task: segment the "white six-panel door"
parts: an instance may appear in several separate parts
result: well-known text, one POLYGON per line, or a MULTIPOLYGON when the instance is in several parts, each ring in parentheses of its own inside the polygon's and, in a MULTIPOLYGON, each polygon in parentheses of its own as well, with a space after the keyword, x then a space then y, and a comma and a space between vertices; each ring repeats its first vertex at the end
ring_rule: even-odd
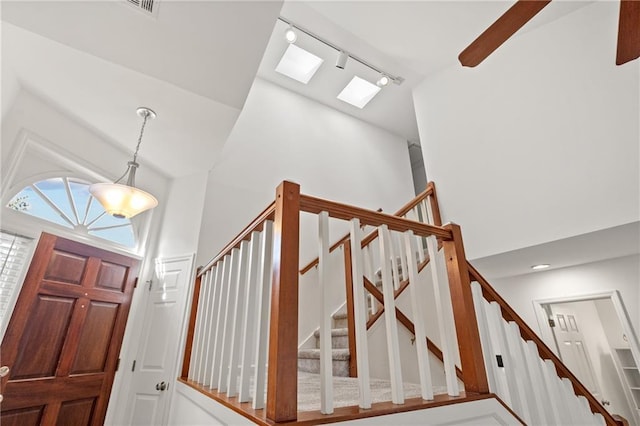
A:
POLYGON ((193 256, 184 256, 174 258, 160 259, 158 267, 163 270, 164 278, 153 280, 146 308, 142 335, 136 361, 129 401, 128 414, 129 425, 159 425, 166 424, 170 401, 177 374, 177 362, 180 350, 179 339, 185 313, 185 305, 192 276, 193 256))

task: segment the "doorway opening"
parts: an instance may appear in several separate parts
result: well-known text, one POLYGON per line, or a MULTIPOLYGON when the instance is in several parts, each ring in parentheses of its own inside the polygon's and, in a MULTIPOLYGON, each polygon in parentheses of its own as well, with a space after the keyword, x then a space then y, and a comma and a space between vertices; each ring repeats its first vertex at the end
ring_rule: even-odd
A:
POLYGON ((615 292, 595 294, 564 298, 533 301, 542 337, 549 346, 610 413, 622 415, 632 423, 640 424, 640 352, 637 339, 619 293, 615 292))

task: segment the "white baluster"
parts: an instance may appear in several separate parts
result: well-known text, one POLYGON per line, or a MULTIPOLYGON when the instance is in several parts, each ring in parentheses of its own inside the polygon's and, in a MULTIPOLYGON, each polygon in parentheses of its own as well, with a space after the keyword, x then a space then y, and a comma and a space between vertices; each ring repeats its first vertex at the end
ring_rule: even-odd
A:
POLYGON ((205 386, 210 386, 210 380, 213 363, 214 354, 213 349, 213 344, 215 337, 215 332, 216 326, 215 322, 217 318, 215 314, 215 306, 220 292, 218 283, 219 277, 222 273, 221 269, 215 266, 215 274, 213 268, 209 285, 211 286, 207 303, 207 308, 210 312, 208 315, 206 330, 205 334, 206 338, 205 343, 205 359, 202 384, 205 386))
POLYGON ((244 309, 246 289, 246 283, 249 261, 249 242, 245 240, 241 242, 239 258, 239 269, 237 279, 232 283, 237 290, 235 293, 234 307, 231 325, 232 331, 229 360, 229 370, 227 384, 227 396, 231 397, 236 396, 238 384, 238 373, 241 345, 244 335, 242 328, 244 315, 244 309))
POLYGON ((387 245, 386 252, 387 250, 387 258, 381 258, 381 264, 391 264, 391 276, 393 284, 393 287, 396 291, 399 287, 400 281, 400 275, 398 271, 398 260, 396 254, 395 239, 395 235, 391 234, 387 229, 388 234, 387 245))
POLYGON ((503 320, 500 305, 496 302, 491 302, 490 306, 493 311, 494 319, 497 325, 496 332, 496 338, 500 349, 499 353, 502 357, 506 379, 512 407, 517 414, 523 418, 526 411, 523 399, 518 384, 518 380, 516 368, 506 336, 506 331, 507 323, 503 320))
POLYGON ((251 239, 249 255, 249 268, 246 281, 247 295, 245 299, 244 313, 242 329, 244 338, 240 359, 241 370, 240 371, 240 386, 238 394, 238 402, 247 402, 250 398, 250 379, 252 371, 252 358, 256 336, 256 311, 255 307, 258 294, 259 266, 259 255, 260 233, 254 230, 251 235, 251 239))
POLYGON ((525 350, 526 346, 525 341, 521 338, 519 326, 514 322, 508 322, 507 337, 509 345, 516 371, 520 373, 519 385, 520 387, 519 391, 527 408, 527 412, 524 417, 529 424, 543 424, 544 420, 540 411, 541 407, 537 407, 540 401, 537 397, 527 359, 525 350))
POLYGON ((488 323, 489 334, 491 338, 491 342, 492 354, 491 361, 496 363, 496 381, 497 395, 501 397, 506 404, 513 408, 513 403, 506 371, 504 359, 505 359, 504 353, 506 349, 500 338, 502 323, 502 317, 499 311, 497 312, 492 304, 485 300, 485 312, 487 317, 488 323), (498 357, 503 360, 503 367, 497 367, 498 357))
POLYGON ((574 392, 573 386, 571 382, 568 378, 561 378, 561 383, 563 392, 563 396, 565 403, 565 409, 570 413, 571 419, 573 425, 583 425, 585 420, 583 416, 579 402, 574 392))
POLYGON ((415 345, 416 347, 422 398, 426 400, 433 400, 433 392, 432 381, 429 363, 429 357, 426 344, 426 328, 424 322, 424 313, 422 307, 422 302, 423 298, 420 295, 419 289, 425 285, 424 281, 418 276, 416 253, 416 242, 415 237, 412 231, 408 231, 404 233, 405 239, 405 243, 406 263, 408 267, 408 276, 410 283, 409 287, 410 291, 412 311, 414 320, 415 336, 415 345))
POLYGON ((583 395, 579 395, 577 398, 579 409, 580 414, 581 412, 582 419, 582 423, 586 425, 591 425, 595 426, 596 422, 587 400, 583 395))
POLYGON ((426 224, 434 224, 433 216, 430 211, 430 205, 426 199, 419 202, 419 203, 416 207, 418 211, 419 221, 426 224))
POLYGON ((483 296, 481 287, 478 282, 472 282, 471 287, 474 305, 481 343, 485 367, 487 374, 489 389, 491 393, 499 394, 497 383, 497 368, 495 360, 495 355, 492 350, 492 346, 491 337, 489 333, 489 327, 486 310, 487 304, 483 296))
POLYGON ((532 406, 534 405, 534 398, 530 376, 527 368, 523 350, 522 342, 518 325, 513 322, 504 322, 505 328, 505 332, 514 372, 518 376, 517 381, 518 391, 521 401, 523 411, 521 417, 527 424, 539 423, 540 421, 532 406))
POLYGON ((255 355, 254 380, 255 386, 254 391, 252 409, 260 409, 264 408, 265 397, 266 365, 268 341, 270 298, 273 250, 273 221, 266 221, 264 224, 260 249, 260 259, 259 263, 261 268, 260 277, 258 284, 258 296, 256 300, 256 324, 257 336, 255 347, 255 355))
POLYGON ((320 289, 320 294, 321 314, 319 332, 320 360, 320 411, 324 414, 329 414, 333 413, 333 389, 331 332, 332 334, 331 319, 331 313, 329 304, 330 292, 328 277, 329 275, 329 249, 330 245, 329 236, 329 217, 327 211, 322 211, 318 216, 319 231, 318 240, 319 245, 318 249, 319 253, 318 262, 318 277, 320 289))
POLYGON ((233 248, 231 254, 231 271, 227 285, 228 289, 227 294, 224 311, 223 332, 223 336, 220 361, 221 368, 218 383, 218 392, 227 392, 228 367, 230 359, 231 345, 231 339, 234 325, 232 322, 235 303, 236 291, 236 284, 239 271, 240 256, 239 249, 233 248))
POLYGON ((402 235, 398 233, 394 233, 395 239, 397 239, 400 256, 400 269, 397 273, 399 278, 398 277, 399 282, 405 280, 407 280, 408 276, 408 267, 407 263, 406 256, 402 255, 403 249, 402 235))
POLYGON ((211 388, 217 388, 221 374, 222 368, 222 362, 221 364, 223 342, 225 322, 227 294, 229 287, 229 280, 231 269, 231 255, 228 254, 224 257, 222 262, 223 274, 219 283, 220 289, 220 293, 217 306, 216 304, 216 326, 214 346, 214 358, 211 379, 211 388))
POLYGON ((197 372, 200 356, 201 336, 204 299, 205 298, 206 286, 205 284, 207 275, 210 271, 206 271, 201 277, 201 281, 196 319, 196 323, 193 343, 192 346, 192 352, 189 370, 189 379, 193 380, 197 380, 197 372))
POLYGON ((209 318, 212 313, 210 307, 209 307, 211 291, 212 291, 211 279, 213 275, 210 269, 204 282, 205 289, 203 302, 202 325, 200 338, 201 342, 199 349, 198 363, 196 373, 196 380, 199 384, 204 382, 204 371, 206 360, 206 356, 208 348, 207 345, 209 318))
MULTIPOLYGON (((418 235, 413 236, 416 240, 416 245, 418 249, 417 253, 419 262, 422 263, 425 259, 425 255, 423 245, 424 238, 418 235)), ((406 218, 417 222, 424 222, 420 218, 418 211, 418 205, 417 205, 407 213, 406 218)))
POLYGON ((427 248, 430 259, 430 268, 432 276, 439 332, 441 340, 445 375, 447 386, 447 391, 450 396, 459 396, 459 387, 456 374, 455 357, 457 346, 457 341, 455 337, 455 330, 448 283, 445 273, 446 269, 443 258, 438 256, 436 236, 429 236, 426 240, 427 248))
POLYGON ((594 413, 593 415, 594 421, 594 425, 599 426, 606 426, 606 422, 602 414, 598 413, 594 413))
POLYGON ((360 400, 359 404, 360 408, 367 409, 371 408, 370 372, 369 367, 369 356, 366 323, 367 323, 366 310, 363 281, 363 251, 361 248, 361 231, 359 219, 355 218, 351 220, 350 236, 352 263, 352 280, 354 292, 354 313, 356 350, 356 358, 360 396, 360 400))
POLYGON ((527 341, 524 348, 527 361, 527 366, 530 372, 536 403, 541 419, 541 425, 553 424, 559 422, 559 417, 553 408, 555 407, 551 400, 549 393, 546 388, 546 382, 544 378, 544 363, 539 356, 538 350, 536 344, 532 341, 527 341))
MULTIPOLYGON (((391 254, 389 250, 391 246, 388 229, 386 225, 380 225, 379 230, 380 254, 381 261, 383 296, 384 296, 385 320, 388 355, 389 359, 392 402, 396 404, 404 404, 404 392, 403 388, 397 327, 395 307, 394 290, 391 273, 389 266, 389 258, 391 254)), ((391 265, 395 265, 394 261, 391 265)))
POLYGON ((543 370, 547 391, 549 393, 552 406, 553 411, 554 409, 554 415, 557 416, 558 420, 555 424, 567 425, 571 424, 571 419, 569 415, 566 411, 566 407, 564 407, 561 389, 561 382, 556 371, 555 366, 551 360, 544 360, 543 370))
MULTIPOLYGON (((364 276, 368 278, 371 282, 374 286, 377 280, 377 279, 373 270, 373 254, 371 250, 371 245, 368 245, 362 249, 363 253, 363 260, 364 276)), ((369 306, 370 308, 368 317, 374 315, 377 311, 377 301, 372 294, 365 293, 369 300, 369 306)))

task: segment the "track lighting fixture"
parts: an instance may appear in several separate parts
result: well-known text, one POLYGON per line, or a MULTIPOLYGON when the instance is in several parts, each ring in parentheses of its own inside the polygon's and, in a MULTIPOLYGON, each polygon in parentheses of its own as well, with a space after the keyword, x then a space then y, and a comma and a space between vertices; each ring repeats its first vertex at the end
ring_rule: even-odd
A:
POLYGON ((297 35, 292 26, 290 25, 285 32, 285 38, 287 41, 287 42, 292 44, 293 42, 294 44, 297 39, 297 35))
POLYGON ((398 85, 402 84, 405 79, 399 76, 395 76, 382 70, 361 58, 351 53, 347 53, 344 49, 297 24, 279 15, 278 19, 288 25, 285 35, 286 40, 290 43, 294 43, 297 38, 296 32, 301 32, 333 49, 337 51, 338 55, 336 63, 336 67, 340 69, 344 69, 348 60, 351 59, 363 65, 380 74, 381 76, 378 81, 378 87, 386 86, 391 82, 398 85))
POLYGON ((336 67, 340 69, 344 69, 346 65, 349 55, 347 52, 341 50, 341 51, 338 52, 338 56, 336 62, 336 67))
POLYGON ((382 87, 387 86, 390 82, 391 81, 389 77, 383 74, 382 73, 376 84, 378 85, 376 86, 382 87))

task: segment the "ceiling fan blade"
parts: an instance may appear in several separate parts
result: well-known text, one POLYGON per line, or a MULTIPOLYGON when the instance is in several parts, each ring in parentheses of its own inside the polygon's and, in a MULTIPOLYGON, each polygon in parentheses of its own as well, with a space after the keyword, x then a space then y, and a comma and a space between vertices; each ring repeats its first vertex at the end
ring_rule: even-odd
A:
POLYGON ((636 0, 621 0, 620 7, 619 23, 617 49, 616 64, 620 65, 640 57, 640 2, 636 0))
POLYGON ((479 64, 546 6, 552 0, 519 0, 509 9, 466 48, 458 57, 463 66, 474 67, 479 64))

